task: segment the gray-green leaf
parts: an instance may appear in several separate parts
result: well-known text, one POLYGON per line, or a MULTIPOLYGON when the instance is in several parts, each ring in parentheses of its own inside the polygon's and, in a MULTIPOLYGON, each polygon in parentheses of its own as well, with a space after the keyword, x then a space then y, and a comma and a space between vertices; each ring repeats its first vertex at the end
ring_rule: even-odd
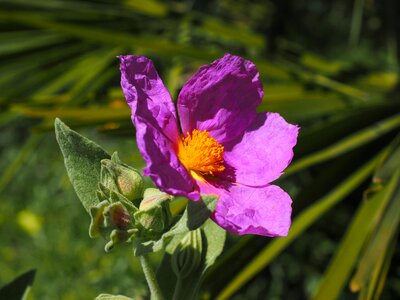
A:
POLYGON ((202 256, 201 265, 185 278, 181 278, 179 279, 171 275, 173 272, 171 265, 172 254, 178 246, 183 236, 179 235, 175 236, 166 249, 161 266, 157 272, 157 276, 162 292, 169 300, 175 292, 175 299, 182 299, 189 300, 196 299, 202 281, 207 270, 215 261, 222 251, 224 246, 226 235, 226 231, 221 228, 212 221, 213 220, 208 219, 201 228, 202 236, 202 256), (174 287, 179 289, 179 291, 174 291, 174 287), (180 280, 179 284, 176 283, 180 280))
POLYGON ((74 131, 64 124, 58 117, 55 121, 55 131, 57 140, 63 155, 66 168, 71 182, 79 198, 87 212, 89 213, 91 207, 95 206, 99 202, 96 196, 96 189, 100 180, 101 160, 110 158, 110 155, 98 145, 74 131))
POLYGON ((201 195, 201 201, 189 201, 187 209, 187 222, 186 224, 189 230, 194 230, 201 226, 209 217, 214 210, 218 199, 218 195, 201 195))
POLYGON ((210 220, 204 223, 204 225, 202 229, 206 237, 207 245, 207 251, 205 255, 205 259, 203 273, 204 274, 207 269, 213 265, 216 259, 222 252, 224 247, 226 236, 226 231, 220 227, 210 220))

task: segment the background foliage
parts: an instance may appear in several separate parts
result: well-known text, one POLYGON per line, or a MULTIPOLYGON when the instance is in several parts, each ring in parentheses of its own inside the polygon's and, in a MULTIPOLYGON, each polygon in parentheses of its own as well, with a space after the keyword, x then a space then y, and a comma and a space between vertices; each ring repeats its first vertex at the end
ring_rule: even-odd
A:
MULTIPOLYGON (((279 112, 289 121, 300 125, 302 129, 293 164, 279 181, 294 198, 294 223, 289 237, 282 239, 229 236, 224 253, 208 274, 203 293, 205 299, 326 299, 338 297, 342 299, 372 298, 393 299, 400 297, 400 254, 398 245, 399 203, 399 143, 395 141, 400 125, 398 23, 399 5, 396 0, 312 1, 244 0, 171 1, 141 0, 48 0, 44 1, 0 0, 0 171, 0 224, 2 233, 0 247, 0 285, 34 267, 37 271, 31 299, 92 299, 100 292, 134 296, 140 299, 146 294, 146 286, 137 260, 132 257, 129 247, 117 248, 112 254, 103 255, 103 240, 89 240, 87 233, 89 221, 68 180, 52 128, 55 117, 60 117, 69 125, 103 146, 111 153, 117 150, 122 160, 139 168, 144 166, 135 145, 134 132, 119 84, 118 54, 146 55, 153 59, 165 83, 175 98, 184 82, 200 66, 229 52, 246 57, 257 64, 265 89, 265 99, 259 109, 279 112), (374 172, 376 181, 371 186, 371 176, 374 172)), ((150 257, 155 264, 162 260, 159 254, 150 257)))

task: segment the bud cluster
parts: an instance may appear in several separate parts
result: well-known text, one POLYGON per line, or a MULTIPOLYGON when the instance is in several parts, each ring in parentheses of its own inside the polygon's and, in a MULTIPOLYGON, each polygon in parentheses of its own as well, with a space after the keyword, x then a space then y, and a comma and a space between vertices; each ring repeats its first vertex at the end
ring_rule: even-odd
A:
POLYGON ((130 241, 135 238, 142 239, 158 238, 170 225, 171 221, 171 216, 169 208, 169 203, 171 196, 154 188, 144 189, 144 182, 142 177, 138 171, 121 162, 116 152, 110 159, 103 159, 101 162, 101 176, 96 193, 99 203, 90 209, 91 221, 89 231, 89 235, 94 238, 100 235, 110 240, 105 247, 106 252, 110 251, 116 244, 130 241), (139 209, 135 205, 135 203, 140 203, 139 209))

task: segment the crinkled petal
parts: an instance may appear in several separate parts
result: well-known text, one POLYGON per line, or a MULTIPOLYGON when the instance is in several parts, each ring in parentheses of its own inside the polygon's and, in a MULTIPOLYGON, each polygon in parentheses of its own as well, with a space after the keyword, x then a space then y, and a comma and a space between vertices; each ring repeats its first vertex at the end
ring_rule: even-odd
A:
POLYGON ((162 190, 171 194, 185 196, 194 200, 199 200, 199 195, 197 185, 184 167, 179 161, 176 154, 176 144, 180 138, 176 117, 175 108, 170 96, 153 65, 152 61, 144 57, 136 56, 120 56, 121 84, 124 93, 128 104, 132 112, 132 120, 136 128, 137 145, 147 165, 144 171, 145 175, 150 176, 156 185, 162 190))
POLYGON ((225 145, 224 159, 227 166, 226 171, 220 176, 228 180, 251 186, 264 186, 269 183, 278 178, 289 164, 293 157, 293 148, 297 141, 299 127, 288 123, 277 113, 259 113, 255 121, 242 136, 228 144, 225 145))
POLYGON ((153 181, 158 188, 163 191, 173 195, 183 196, 196 201, 200 199, 198 188, 195 182, 184 167, 180 162, 176 154, 173 144, 157 129, 144 121, 141 117, 137 117, 135 122, 136 128, 137 144, 147 165, 144 171, 144 175, 150 176, 153 181))
POLYGON ((141 56, 129 56, 119 56, 120 61, 121 81, 121 85, 127 102, 131 109, 132 115, 134 122, 136 117, 141 117, 145 123, 152 124, 150 125, 162 133, 174 143, 179 139, 179 132, 177 122, 175 108, 170 95, 159 76, 154 66, 152 61, 145 57, 141 56))
POLYGON ((183 133, 190 132, 194 129, 203 130, 208 130, 213 137, 220 143, 225 143, 234 139, 243 133, 256 117, 256 108, 261 102, 263 95, 262 85, 259 79, 259 74, 255 65, 251 62, 240 57, 226 54, 223 58, 219 59, 208 65, 202 66, 184 86, 181 91, 178 98, 178 111, 183 133))
POLYGON ((243 235, 244 234, 254 234, 272 237, 277 236, 287 236, 291 223, 291 214, 292 210, 291 205, 292 201, 289 195, 278 186, 272 185, 257 188, 240 185, 211 186, 210 184, 200 184, 201 193, 212 194, 217 194, 219 197, 216 208, 211 218, 223 228, 235 234, 243 235))

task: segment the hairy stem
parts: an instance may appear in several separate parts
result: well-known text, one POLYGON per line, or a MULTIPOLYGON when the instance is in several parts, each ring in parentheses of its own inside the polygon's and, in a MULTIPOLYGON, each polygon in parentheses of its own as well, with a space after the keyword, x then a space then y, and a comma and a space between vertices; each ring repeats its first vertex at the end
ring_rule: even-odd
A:
POLYGON ((161 300, 165 298, 162 295, 161 290, 158 283, 155 275, 154 272, 151 267, 147 256, 142 254, 139 258, 144 274, 150 290, 151 296, 151 300, 161 300))

